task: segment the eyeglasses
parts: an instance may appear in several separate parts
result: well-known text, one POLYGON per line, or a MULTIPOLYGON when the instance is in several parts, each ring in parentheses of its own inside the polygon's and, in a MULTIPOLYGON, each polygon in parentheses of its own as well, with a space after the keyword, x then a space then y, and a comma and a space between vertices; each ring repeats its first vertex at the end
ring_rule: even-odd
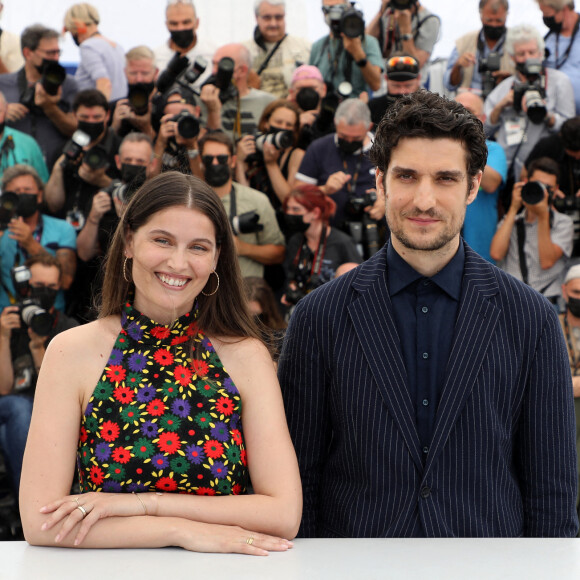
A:
POLYGON ((47 50, 37 49, 36 52, 42 53, 46 56, 49 57, 59 58, 62 53, 61 49, 47 50))
POLYGON ((221 154, 223 155, 202 155, 201 159, 204 165, 207 166, 213 164, 214 159, 217 159, 217 163, 221 165, 228 163, 230 155, 221 154))
POLYGON ((278 22, 280 22, 285 18, 285 14, 276 14, 274 15, 268 14, 264 15, 258 15, 259 18, 266 21, 270 21, 274 20, 278 22))

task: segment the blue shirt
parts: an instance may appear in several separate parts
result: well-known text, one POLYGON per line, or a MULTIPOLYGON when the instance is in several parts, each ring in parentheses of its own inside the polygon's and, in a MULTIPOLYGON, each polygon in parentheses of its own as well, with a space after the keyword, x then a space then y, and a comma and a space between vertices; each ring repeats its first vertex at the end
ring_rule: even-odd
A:
POLYGON ((462 242, 451 261, 433 277, 427 278, 414 270, 396 251, 390 242, 387 251, 387 283, 408 380, 410 395, 416 409, 416 423, 424 458, 427 456, 433 433, 438 403, 444 386, 447 364, 452 344, 456 316, 461 293, 464 264, 464 248, 462 242))

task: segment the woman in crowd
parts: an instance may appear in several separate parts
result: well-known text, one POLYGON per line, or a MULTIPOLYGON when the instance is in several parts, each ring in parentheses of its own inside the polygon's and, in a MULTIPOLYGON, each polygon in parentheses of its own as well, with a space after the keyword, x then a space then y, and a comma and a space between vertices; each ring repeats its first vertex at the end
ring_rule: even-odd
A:
POLYGON ((236 552, 259 555, 288 549, 292 544, 286 539, 296 535, 301 515, 301 491, 296 458, 287 430, 281 396, 271 359, 246 305, 231 230, 222 203, 210 187, 196 178, 171 171, 147 181, 131 200, 116 231, 106 261, 100 319, 57 336, 48 349, 39 378, 21 480, 21 514, 26 540, 35 545, 102 548, 179 546, 192 551, 236 552), (69 496, 76 459, 81 494, 69 496), (254 494, 245 494, 251 476, 254 494))

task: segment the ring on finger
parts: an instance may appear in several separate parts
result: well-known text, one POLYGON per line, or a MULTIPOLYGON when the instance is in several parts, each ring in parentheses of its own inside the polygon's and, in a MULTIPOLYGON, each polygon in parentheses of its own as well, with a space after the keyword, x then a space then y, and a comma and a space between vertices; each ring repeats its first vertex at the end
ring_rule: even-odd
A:
POLYGON ((81 506, 80 505, 78 497, 74 497, 73 500, 70 501, 76 502, 77 506, 81 506))
POLYGON ((87 516, 87 512, 85 508, 81 505, 80 504, 75 508, 79 510, 80 510, 83 515, 83 519, 87 516))
POLYGON ((246 540, 246 544, 248 545, 252 545, 254 541, 254 536, 250 535, 246 540))

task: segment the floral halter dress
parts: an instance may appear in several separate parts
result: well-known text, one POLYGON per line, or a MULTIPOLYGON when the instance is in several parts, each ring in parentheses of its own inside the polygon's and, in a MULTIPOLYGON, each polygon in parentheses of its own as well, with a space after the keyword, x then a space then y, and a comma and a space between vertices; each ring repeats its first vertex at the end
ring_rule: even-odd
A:
POLYGON ((192 493, 200 495, 235 494, 245 493, 248 483, 248 474, 241 419, 241 400, 239 392, 223 366, 210 341, 197 326, 197 309, 183 316, 171 326, 160 325, 142 315, 127 303, 122 314, 122 327, 103 373, 88 403, 81 424, 77 463, 81 491, 128 492, 142 492, 146 491, 192 493))

